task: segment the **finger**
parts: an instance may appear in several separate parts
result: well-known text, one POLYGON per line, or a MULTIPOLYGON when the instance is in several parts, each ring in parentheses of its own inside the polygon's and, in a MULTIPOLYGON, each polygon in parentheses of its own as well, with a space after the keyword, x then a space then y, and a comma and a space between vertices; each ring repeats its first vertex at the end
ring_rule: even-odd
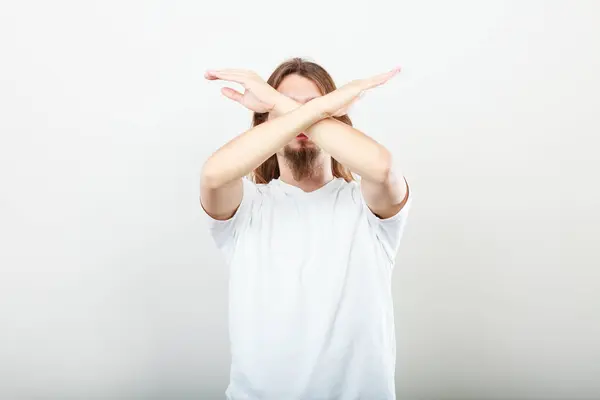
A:
POLYGON ((379 86, 385 83, 400 72, 400 67, 396 67, 390 71, 380 74, 376 75, 373 77, 367 79, 365 83, 367 89, 368 88, 372 88, 378 86, 379 86))
POLYGON ((253 72, 249 70, 241 69, 231 69, 229 68, 225 69, 211 69, 206 72, 212 75, 218 74, 239 75, 249 76, 254 73, 253 72))
POLYGON ((373 88, 381 85, 385 83, 395 75, 395 72, 391 71, 381 74, 379 74, 371 78, 367 79, 365 83, 366 83, 367 88, 373 88))
POLYGON ((220 70, 207 70, 205 73, 205 77, 207 77, 207 79, 219 79, 228 80, 232 78, 240 78, 245 75, 239 73, 231 72, 224 72, 220 70))
POLYGON ((221 93, 228 98, 237 102, 240 102, 243 97, 243 94, 233 89, 228 87, 225 87, 221 89, 221 93))
POLYGON ((218 70, 208 70, 205 74, 206 79, 213 80, 223 80, 240 83, 244 83, 247 77, 245 74, 230 72, 222 72, 218 70))
POLYGON ((204 72, 204 77, 209 80, 213 80, 217 79, 215 75, 214 76, 214 71, 208 70, 204 72))
POLYGON ((400 68, 398 67, 397 67, 386 73, 384 73, 380 75, 381 81, 381 83, 385 83, 386 82, 395 76, 400 72, 400 68))

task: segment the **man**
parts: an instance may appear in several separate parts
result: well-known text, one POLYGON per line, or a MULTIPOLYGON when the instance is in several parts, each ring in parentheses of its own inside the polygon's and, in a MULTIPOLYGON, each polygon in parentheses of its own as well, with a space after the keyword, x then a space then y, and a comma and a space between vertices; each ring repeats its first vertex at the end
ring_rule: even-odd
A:
POLYGON ((215 242, 226 258, 230 273, 229 299, 230 303, 231 377, 226 393, 228 399, 292 400, 317 399, 395 399, 394 376, 396 355, 391 276, 410 203, 408 184, 393 166, 392 156, 386 148, 353 127, 346 113, 347 108, 366 90, 381 85, 398 73, 399 68, 368 79, 355 80, 337 89, 330 76, 319 64, 294 58, 279 65, 266 83, 252 71, 232 69, 206 71, 206 79, 236 82, 244 87, 244 94, 227 87, 221 90, 223 94, 254 112, 254 126, 224 145, 209 157, 202 168, 200 200, 215 242), (356 181, 351 172, 360 176, 360 182, 356 181))

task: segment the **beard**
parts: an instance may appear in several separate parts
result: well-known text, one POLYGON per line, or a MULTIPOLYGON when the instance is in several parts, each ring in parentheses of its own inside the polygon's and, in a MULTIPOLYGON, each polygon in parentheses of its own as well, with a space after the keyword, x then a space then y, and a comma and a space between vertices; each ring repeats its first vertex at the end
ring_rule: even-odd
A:
POLYGON ((288 145, 284 147, 284 160, 290 169, 295 180, 299 181, 303 179, 310 178, 315 174, 317 168, 316 167, 318 157, 320 153, 320 149, 315 147, 301 147, 297 149, 293 149, 288 145))

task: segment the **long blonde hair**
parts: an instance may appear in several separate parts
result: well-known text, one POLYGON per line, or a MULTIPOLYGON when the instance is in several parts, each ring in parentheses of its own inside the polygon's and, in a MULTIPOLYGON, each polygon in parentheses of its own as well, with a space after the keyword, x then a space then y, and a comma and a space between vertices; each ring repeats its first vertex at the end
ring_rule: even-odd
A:
MULTIPOLYGON (((299 57, 295 57, 287 60, 282 63, 276 68, 266 82, 274 88, 278 87, 286 76, 296 74, 313 81, 324 95, 336 90, 336 86, 331 76, 324 68, 317 64, 299 57)), ((259 166, 253 170, 250 176, 255 183, 267 183, 274 179, 279 178, 280 172, 276 155, 274 154, 259 166)), ((337 178, 342 178, 349 182, 355 180, 350 170, 333 158, 331 166, 333 176, 337 178)), ((252 124, 253 127, 267 121, 268 113, 260 113, 254 112, 252 124)), ((333 118, 352 126, 352 122, 347 114, 333 118)))

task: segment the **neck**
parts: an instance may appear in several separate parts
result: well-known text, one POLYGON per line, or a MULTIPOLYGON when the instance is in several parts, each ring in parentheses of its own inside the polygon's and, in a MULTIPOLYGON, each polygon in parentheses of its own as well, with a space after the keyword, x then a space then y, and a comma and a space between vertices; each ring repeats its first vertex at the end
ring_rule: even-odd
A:
POLYGON ((331 168, 332 164, 330 155, 323 154, 315 160, 312 173, 308 177, 298 180, 294 178, 291 168, 285 161, 282 155, 277 154, 277 158, 280 172, 280 180, 288 184, 296 186, 306 192, 317 190, 329 182, 334 178, 331 168))

